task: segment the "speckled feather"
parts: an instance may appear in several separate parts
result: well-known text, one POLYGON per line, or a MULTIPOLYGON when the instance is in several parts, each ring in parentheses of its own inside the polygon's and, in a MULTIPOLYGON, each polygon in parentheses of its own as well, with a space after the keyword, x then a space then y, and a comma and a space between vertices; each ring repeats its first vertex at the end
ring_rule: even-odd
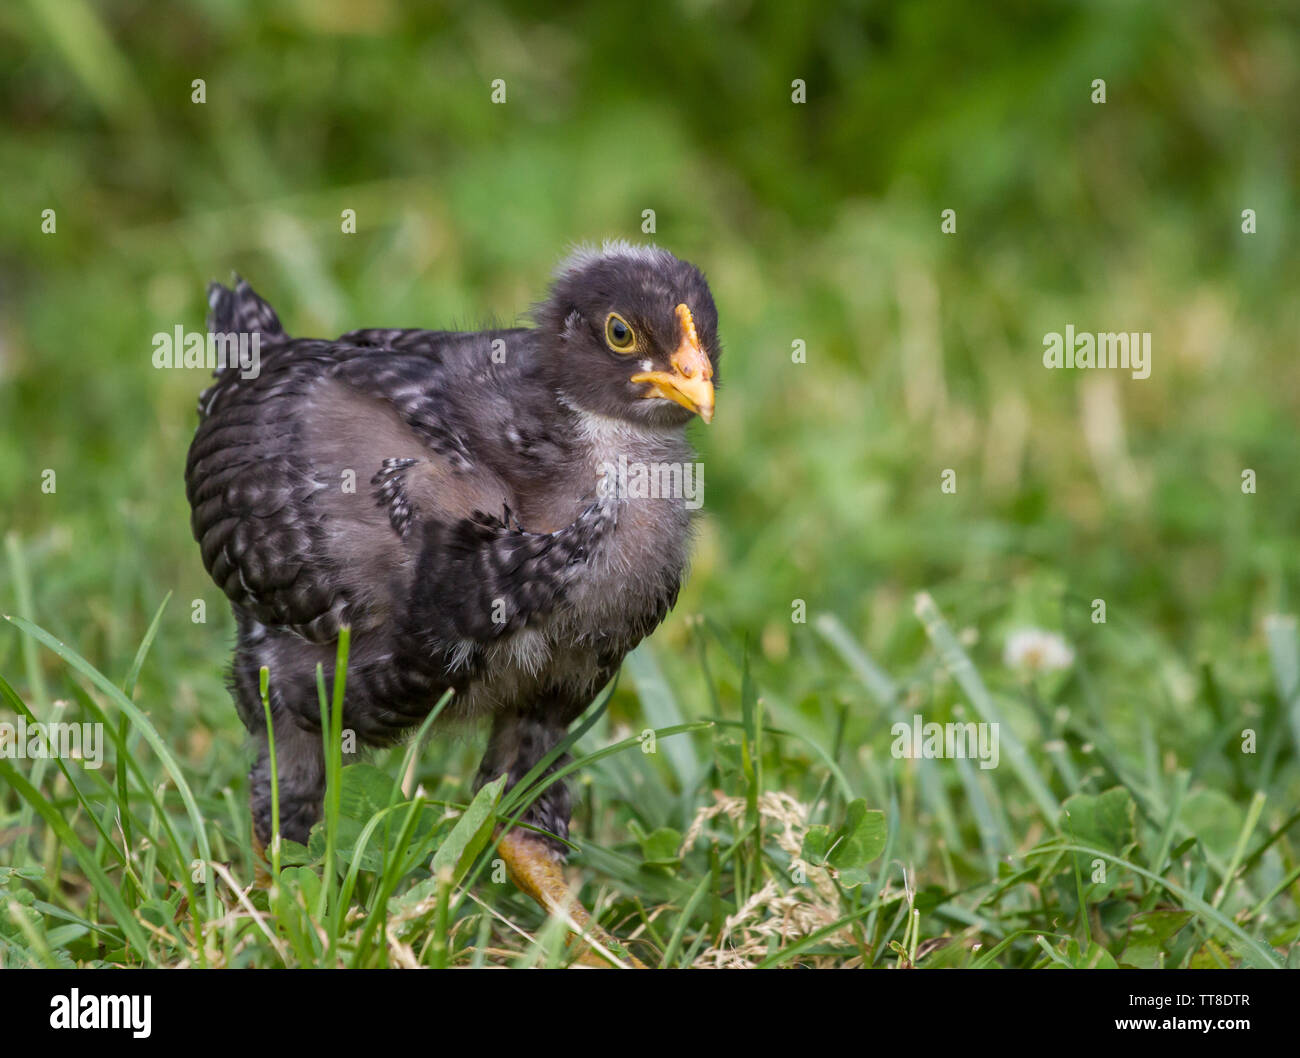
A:
MULTIPOLYGON (((222 370, 204 394, 185 474, 194 530, 206 568, 233 604, 239 633, 231 679, 236 702, 260 749, 252 777, 254 820, 260 838, 269 838, 269 770, 256 672, 269 667, 285 835, 302 841, 317 815, 323 785, 314 666, 330 673, 340 627, 353 628, 344 721, 366 743, 386 743, 420 722, 446 689, 456 690, 452 717, 492 716, 493 730, 479 780, 508 772, 514 781, 554 745, 631 648, 660 622, 674 603, 687 560, 689 515, 680 499, 638 503, 596 495, 597 466, 617 459, 684 462, 691 458, 683 430, 688 413, 627 383, 627 364, 603 346, 597 324, 607 303, 618 307, 667 358, 675 338, 671 313, 677 302, 692 303, 701 339, 717 363, 716 310, 699 271, 662 251, 616 246, 570 258, 534 315, 537 327, 471 333, 398 329, 356 329, 333 341, 290 338, 273 310, 244 283, 211 287, 209 327, 216 333, 258 333, 262 348, 257 378, 222 370)), ((568 796, 558 784, 532 811, 530 823, 567 835, 568 796)))

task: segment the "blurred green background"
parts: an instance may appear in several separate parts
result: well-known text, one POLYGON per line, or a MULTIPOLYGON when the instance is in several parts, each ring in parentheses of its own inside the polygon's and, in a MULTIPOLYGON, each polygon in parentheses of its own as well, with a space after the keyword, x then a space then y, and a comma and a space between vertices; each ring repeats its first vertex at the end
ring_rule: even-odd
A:
MULTIPOLYGON (((707 270, 720 307, 727 353, 719 418, 697 437, 706 466, 708 523, 683 607, 750 630, 777 656, 789 648, 792 598, 880 638, 916 589, 945 586, 990 601, 1046 569, 1074 592, 1149 623, 1190 650, 1220 651, 1257 630, 1259 614, 1294 604, 1300 493, 1291 483, 1300 454, 1299 259, 1295 251, 1300 71, 1296 10, 1288 5, 1009 3, 974 21, 965 3, 840 5, 832 10, 756 4, 577 5, 545 18, 532 6, 201 2, 184 5, 32 0, 2 10, 0 200, 0 511, 37 548, 43 619, 72 641, 128 650, 166 589, 185 599, 212 595, 188 532, 181 474, 202 374, 151 369, 152 334, 203 323, 205 282, 239 270, 276 306, 292 334, 330 335, 360 325, 450 326, 513 319, 543 292, 550 268, 573 240, 641 236, 641 211, 656 209, 656 240, 707 270), (1043 370, 1041 336, 1071 322, 1081 329, 1152 331, 1152 378, 1043 370), (1258 471, 1258 495, 1240 494, 1243 467, 1258 471), (957 495, 940 493, 941 469, 958 471, 957 495), (1241 209, 1257 210, 1258 234, 1241 234, 1241 209), (57 469, 58 494, 40 492, 42 469, 57 469), (940 234, 940 212, 957 210, 957 234, 940 234), (1108 102, 1090 103, 1092 79, 1105 78, 1108 102), (357 235, 340 233, 345 208, 357 210, 357 235), (807 82, 807 104, 791 103, 792 79, 807 82), (493 79, 506 80, 507 103, 490 103, 493 79), (57 234, 41 234, 45 208, 57 210, 57 234), (207 104, 191 103, 193 79, 205 79, 207 104), (792 364, 793 340, 806 341, 807 364, 792 364)), ((183 626, 158 648, 211 654, 206 629, 183 626)))
MULTIPOLYGON (((706 509, 693 576, 653 649, 690 713, 708 707, 689 618, 700 613, 750 649, 777 723, 844 738, 848 756, 888 753, 884 724, 814 628, 830 614, 892 672, 912 671, 928 649, 912 596, 929 590, 965 637, 996 693, 1018 708, 1020 683, 1000 665, 1005 631, 1026 622, 1063 632, 1078 662, 1055 702, 1087 706, 1117 744, 1159 769, 1194 766, 1239 807, 1260 778, 1202 752, 1221 722, 1200 697, 1207 663, 1233 709, 1277 711, 1261 618, 1297 608, 1300 438, 1300 262, 1295 248, 1300 142, 1300 10, 1293 4, 1046 2, 797 5, 695 0, 650 6, 581 2, 542 16, 534 4, 283 3, 21 0, 0 7, 0 522, 20 540, 38 621, 111 673, 124 672, 162 595, 175 592, 140 688, 199 767, 240 782, 238 725, 220 680, 232 627, 190 536, 181 477, 203 373, 151 368, 153 333, 202 326, 205 283, 238 270, 276 307, 291 334, 330 335, 358 326, 474 326, 516 319, 544 290, 550 270, 573 241, 650 238, 702 266, 714 287, 726 351, 715 423, 692 428, 706 467, 706 509), (1043 370, 1042 336, 1072 323, 1080 330, 1152 332, 1152 376, 1043 370), (207 599, 209 623, 191 624, 190 599, 207 599), (1108 624, 1089 622, 1093 598, 1107 600, 1108 624), (41 493, 43 469, 57 470, 57 494, 41 493), (807 602, 809 625, 791 622, 793 600, 807 602), (943 469, 957 471, 956 495, 940 492, 943 469), (1257 472, 1257 494, 1241 493, 1242 469, 1257 472), (357 234, 340 232, 342 210, 356 210, 357 234), (957 233, 940 233, 942 210, 956 210, 957 233), (43 209, 57 211, 57 234, 41 233, 43 209), (1257 211, 1257 234, 1242 233, 1242 209, 1257 211), (807 103, 791 102, 792 80, 806 81, 807 103), (656 234, 640 233, 645 209, 656 210, 656 234), (1095 78, 1105 79, 1107 102, 1090 102, 1095 78), (205 80, 206 103, 191 102, 193 79, 205 80), (490 102, 496 78, 506 81, 505 105, 490 102)), ((1272 746, 1282 802, 1295 804, 1300 780, 1289 738, 1272 746)), ((13 630, 0 634, 0 671, 15 671, 22 646, 13 630)), ((13 606, 13 566, 0 567, 0 603, 13 606)))

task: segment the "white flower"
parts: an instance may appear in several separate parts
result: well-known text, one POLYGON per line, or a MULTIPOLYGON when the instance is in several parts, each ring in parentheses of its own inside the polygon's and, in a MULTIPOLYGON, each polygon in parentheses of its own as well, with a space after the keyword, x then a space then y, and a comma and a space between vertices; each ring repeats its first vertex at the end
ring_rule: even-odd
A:
POLYGON ((1073 662, 1075 653, 1060 635, 1036 628, 1028 628, 1015 631, 1007 639, 1002 660, 1008 668, 1021 669, 1031 673, 1042 673, 1067 669, 1073 662))

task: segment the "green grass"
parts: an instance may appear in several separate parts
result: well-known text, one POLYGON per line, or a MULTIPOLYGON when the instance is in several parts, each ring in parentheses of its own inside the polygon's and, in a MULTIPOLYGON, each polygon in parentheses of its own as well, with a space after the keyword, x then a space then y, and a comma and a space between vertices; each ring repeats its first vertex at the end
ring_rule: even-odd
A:
POLYGON ((291 334, 325 335, 364 325, 475 326, 525 309, 570 241, 641 236, 642 210, 657 210, 657 241, 706 268, 719 308, 725 351, 715 423, 694 429, 708 481, 692 571, 675 612, 575 726, 572 876, 604 925, 647 965, 1265 966, 1300 962, 1300 548, 1300 464, 1299 259, 1291 250, 1300 197, 1293 103, 1300 93, 1300 32, 1289 8, 1222 13, 1217 3, 1001 5, 973 24, 965 5, 669 5, 654 32, 620 4, 582 3, 549 20, 503 1, 451 13, 414 6, 199 4, 159 21, 129 3, 28 0, 0 8, 0 35, 17 46, 0 74, 0 284, 0 641, 0 716, 103 723, 105 762, 0 759, 0 960, 5 965, 556 965, 574 958, 563 931, 500 877, 490 837, 538 788, 470 793, 482 735, 436 729, 344 768, 332 752, 325 822, 308 847, 273 847, 275 886, 252 889, 245 736, 223 682, 234 625, 191 540, 182 479, 200 373, 151 368, 151 335, 203 321, 205 283, 237 269, 274 303, 291 334), (1153 332, 1151 379, 1043 371, 1041 338, 1065 327, 1153 332), (892 724, 925 721, 998 723, 1001 763, 894 758, 892 724), (1007 637, 1026 626, 1058 633, 1075 654, 1067 669, 1033 675, 1005 663, 1007 637), (794 77, 807 79, 807 105, 789 102, 794 77), (495 77, 510 85, 505 107, 489 102, 495 77), (1095 77, 1107 79, 1107 104, 1089 102, 1095 77), (1258 211, 1258 233, 1241 233, 1242 209, 1258 211), (193 78, 207 80, 207 103, 189 101, 193 78), (940 233, 945 208, 957 210, 957 234, 940 233))
MULTIPOLYGON (((1242 776, 1255 795, 1243 814, 1227 796, 1193 788, 1193 773, 1111 758, 1106 733, 1060 711, 1031 685, 1005 703, 1060 723, 1056 753, 1019 744, 974 664, 932 599, 922 594, 916 608, 930 644, 906 676, 887 675, 833 618, 818 622, 827 684, 856 685, 884 713, 951 682, 953 716, 967 709, 1003 727, 1008 766, 989 776, 947 761, 901 761, 809 739, 778 723, 787 706, 762 696, 740 646, 697 621, 692 626, 716 711, 705 719, 623 734, 609 723, 615 692, 603 695, 561 748, 575 759, 550 779, 581 776, 589 783, 575 834, 585 897, 634 954, 650 965, 1081 966, 1279 966, 1300 961, 1294 905, 1298 877, 1289 832, 1300 812, 1283 819, 1279 793, 1261 769, 1242 776)), ((6 619, 59 663, 54 674, 96 721, 119 709, 126 723, 104 725, 113 745, 102 770, 56 759, 57 773, 32 783, 13 760, 0 759, 0 774, 24 823, 7 836, 0 943, 5 965, 260 966, 565 965, 575 957, 562 926, 513 894, 495 859, 494 830, 518 815, 543 787, 540 767, 511 791, 490 783, 469 803, 401 789, 404 775, 439 776, 418 751, 428 723, 407 746, 343 769, 340 756, 342 681, 329 702, 319 675, 328 772, 325 814, 308 847, 274 844, 270 885, 251 886, 257 864, 241 799, 208 780, 196 793, 144 707, 126 696, 164 614, 161 610, 121 686, 41 628, 18 616, 6 619)), ((686 715, 647 647, 627 666, 661 718, 686 715)), ((1291 679, 1300 660, 1294 629, 1273 641, 1279 680, 1291 679)), ((16 714, 52 717, 55 702, 27 703, 4 681, 0 693, 16 714)), ((1283 709, 1258 732, 1264 746, 1288 737, 1283 709)), ((1235 769, 1234 735, 1201 769, 1235 769)), ((29 685, 41 684, 40 654, 27 653, 29 685)), ((1053 697, 1069 697, 1078 672, 1061 684, 1053 697)))

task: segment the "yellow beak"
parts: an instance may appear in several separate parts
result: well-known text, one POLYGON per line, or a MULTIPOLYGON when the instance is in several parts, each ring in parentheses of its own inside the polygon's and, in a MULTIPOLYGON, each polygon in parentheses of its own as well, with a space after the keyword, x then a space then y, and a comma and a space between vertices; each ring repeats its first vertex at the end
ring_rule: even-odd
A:
POLYGON ((672 371, 643 372, 630 376, 630 382, 647 383, 651 388, 644 396, 648 398, 660 397, 671 400, 699 415, 706 424, 711 422, 714 410, 713 372, 711 362, 699 343, 692 315, 687 305, 681 304, 675 309, 681 330, 681 341, 671 360, 672 371))

